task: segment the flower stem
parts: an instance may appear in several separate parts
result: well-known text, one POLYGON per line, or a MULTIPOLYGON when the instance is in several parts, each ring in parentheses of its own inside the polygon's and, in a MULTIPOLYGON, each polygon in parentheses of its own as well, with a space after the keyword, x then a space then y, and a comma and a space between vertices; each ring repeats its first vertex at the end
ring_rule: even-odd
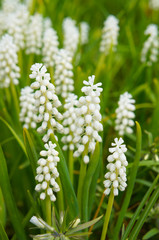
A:
POLYGON ((104 62, 106 57, 105 53, 102 53, 99 59, 98 64, 96 68, 95 74, 96 78, 95 77, 96 81, 97 81, 98 78, 100 73, 103 68, 104 62))
POLYGON ((50 70, 49 73, 50 71, 51 83, 54 84, 54 72, 53 67, 50 67, 49 70, 50 70))
POLYGON ((60 190, 61 191, 57 192, 57 197, 58 207, 60 211, 64 211, 64 204, 63 199, 64 199, 62 187, 61 181, 59 177, 56 179, 56 180, 60 188, 60 190))
POLYGON ((50 196, 46 196, 46 221, 51 227, 52 222, 51 224, 51 201, 49 197, 50 196))
POLYGON ((87 166, 84 162, 82 158, 82 160, 80 170, 79 181, 78 186, 77 197, 79 208, 80 213, 82 213, 81 198, 82 200, 81 195, 82 197, 82 191, 84 180, 86 173, 86 168, 87 166))
POLYGON ((114 194, 112 189, 111 191, 108 202, 107 209, 105 216, 103 228, 102 233, 101 240, 105 240, 107 232, 108 225, 110 217, 113 204, 114 198, 114 194))
POLYGON ((73 185, 74 176, 73 175, 74 164, 73 153, 73 151, 71 150, 69 150, 69 170, 70 178, 73 185))

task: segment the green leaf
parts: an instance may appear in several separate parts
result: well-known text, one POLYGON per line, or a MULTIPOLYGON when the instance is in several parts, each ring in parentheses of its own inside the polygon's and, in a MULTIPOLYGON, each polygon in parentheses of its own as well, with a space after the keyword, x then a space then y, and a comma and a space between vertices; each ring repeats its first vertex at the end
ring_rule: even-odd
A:
POLYGON ((132 217, 131 220, 128 225, 122 238, 122 240, 126 240, 128 236, 128 235, 133 227, 133 226, 139 215, 143 207, 147 201, 150 195, 154 189, 155 186, 159 179, 159 174, 155 179, 151 186, 146 193, 143 198, 140 204, 135 212, 132 217))
POLYGON ((64 156, 60 147, 53 134, 52 135, 51 133, 50 138, 53 143, 56 143, 57 147, 56 148, 59 153, 60 162, 58 164, 58 169, 60 176, 60 178, 62 185, 64 193, 64 196, 65 198, 69 209, 68 210, 70 218, 70 220, 71 220, 78 216, 78 205, 76 196, 71 182, 68 170, 64 156))
POLYGON ((5 225, 6 219, 6 210, 5 206, 4 199, 1 188, 0 189, 0 221, 3 226, 5 225))
POLYGON ((82 198, 82 218, 84 221, 88 221, 88 216, 89 200, 90 184, 91 186, 92 179, 94 176, 94 174, 98 165, 99 159, 100 150, 99 143, 96 143, 96 147, 94 152, 90 160, 90 161, 86 175, 84 181, 83 191, 82 198))
POLYGON ((79 236, 77 237, 82 236, 87 236, 93 234, 90 232, 79 232, 81 233, 77 233, 66 235, 69 237, 74 237, 79 236))
POLYGON ((158 199, 159 197, 159 187, 158 184, 156 189, 153 193, 149 200, 149 201, 141 215, 135 225, 130 235, 129 240, 136 240, 139 233, 150 211, 158 199))
POLYGON ((19 144, 24 153, 26 154, 26 152, 24 144, 20 137, 18 136, 13 128, 1 117, 0 116, 0 121, 3 122, 13 135, 19 144))
POLYGON ((141 152, 141 147, 142 135, 140 126, 138 122, 136 122, 136 132, 137 130, 136 137, 136 153, 132 168, 130 174, 130 178, 128 182, 128 186, 127 188, 125 197, 123 202, 122 207, 120 211, 119 216, 117 221, 116 226, 114 230, 113 239, 116 240, 118 239, 119 232, 121 228, 124 218, 125 215, 132 195, 135 182, 138 168, 141 152))
POLYGON ((9 239, 5 231, 1 222, 0 220, 0 239, 5 240, 9 240, 9 239))
POLYGON ((33 142, 29 133, 27 129, 24 128, 23 133, 25 146, 26 148, 28 158, 30 161, 30 162, 34 176, 36 175, 36 171, 37 163, 38 159, 35 147, 34 146, 33 142))
POLYGON ((159 229, 155 228, 152 229, 145 234, 143 238, 143 240, 146 240, 151 238, 157 234, 159 234, 159 229))
POLYGON ((6 163, 1 146, 0 147, 0 177, 0 183, 4 198, 10 217, 12 223, 16 233, 18 239, 26 239, 26 237, 22 224, 22 222, 19 216, 18 209, 17 209, 15 201, 12 194, 11 186, 9 180, 8 172, 6 163))
POLYGON ((67 232, 67 236, 69 234, 75 233, 79 231, 83 230, 90 227, 92 225, 96 224, 103 216, 103 215, 95 219, 90 221, 83 224, 81 224, 67 232))

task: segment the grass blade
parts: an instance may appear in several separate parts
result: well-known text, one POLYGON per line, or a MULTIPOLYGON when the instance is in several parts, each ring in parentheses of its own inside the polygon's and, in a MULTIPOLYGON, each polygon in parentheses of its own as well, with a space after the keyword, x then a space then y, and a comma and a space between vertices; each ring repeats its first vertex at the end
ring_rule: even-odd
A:
POLYGON ((10 217, 12 223, 16 233, 18 239, 23 239, 25 240, 26 238, 24 230, 22 226, 22 222, 19 216, 18 210, 12 194, 11 187, 9 180, 8 172, 6 163, 1 146, 0 147, 0 177, 0 183, 2 190, 4 198, 10 217))
POLYGON ((152 229, 145 234, 143 238, 143 240, 151 239, 151 238, 157 234, 159 234, 159 229, 155 228, 152 229))
POLYGON ((83 224, 81 224, 74 228, 67 232, 69 233, 67 234, 71 234, 85 229, 90 227, 90 226, 95 224, 104 216, 101 216, 95 219, 90 221, 83 224))
POLYGON ((123 221, 125 215, 130 201, 134 186, 137 172, 140 158, 141 152, 141 147, 142 135, 140 126, 138 122, 136 122, 136 129, 137 133, 136 144, 136 153, 132 169, 130 174, 130 178, 128 184, 127 190, 126 193, 122 206, 117 222, 114 232, 113 236, 113 240, 117 240, 123 221))
POLYGON ((19 144, 25 154, 26 154, 26 152, 24 144, 20 137, 18 136, 13 128, 1 117, 0 116, 0 121, 3 122, 13 135, 19 144))
POLYGON ((90 186, 95 172, 98 165, 99 159, 100 150, 99 143, 97 143, 96 146, 95 150, 90 161, 88 169, 85 177, 84 182, 85 183, 83 187, 82 203, 83 217, 81 218, 85 221, 88 221, 88 217, 89 199, 90 186))
POLYGON ((130 235, 129 240, 133 240, 137 239, 137 237, 147 217, 151 209, 154 205, 159 197, 159 187, 158 185, 156 189, 153 193, 150 199, 149 200, 149 201, 145 208, 140 217, 136 223, 130 235))
POLYGON ((76 196, 71 182, 68 170, 64 156, 60 147, 53 134, 52 135, 51 133, 50 138, 54 144, 55 142, 57 146, 56 148, 59 153, 60 162, 58 164, 58 169, 60 176, 61 181, 64 193, 64 197, 65 197, 69 210, 68 208, 70 219, 71 220, 78 216, 78 205, 76 196))
POLYGON ((6 240, 10 240, 9 239, 5 231, 1 222, 0 220, 0 239, 6 240))
POLYGON ((33 142, 29 133, 27 129, 24 129, 23 132, 24 139, 24 143, 26 148, 27 156, 28 154, 28 158, 30 161, 30 165, 31 163, 32 170, 34 174, 35 177, 36 173, 36 169, 38 158, 35 147, 34 146, 33 142))
POLYGON ((134 224, 142 209, 149 197, 153 190, 155 186, 158 181, 159 177, 159 174, 155 179, 151 186, 148 190, 146 194, 145 194, 143 199, 135 212, 133 216, 126 229, 122 238, 122 240, 126 240, 134 224))

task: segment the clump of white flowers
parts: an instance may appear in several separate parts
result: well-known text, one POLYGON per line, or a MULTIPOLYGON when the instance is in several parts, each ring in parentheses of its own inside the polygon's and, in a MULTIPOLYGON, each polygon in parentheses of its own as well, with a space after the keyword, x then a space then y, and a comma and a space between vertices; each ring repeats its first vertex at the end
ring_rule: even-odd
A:
POLYGON ((74 131, 76 131, 76 124, 77 116, 76 112, 78 103, 77 97, 74 93, 70 94, 69 95, 65 102, 66 102, 64 106, 65 111, 63 115, 64 136, 63 135, 62 139, 61 139, 64 144, 63 149, 63 150, 67 150, 69 148, 70 150, 74 150, 75 146, 73 141, 74 135, 74 131))
POLYGON ((43 42, 43 47, 42 52, 43 56, 43 60, 47 68, 48 67, 53 67, 55 62, 55 55, 57 54, 58 50, 58 46, 59 44, 57 35, 56 31, 52 28, 47 28, 45 32, 44 31, 43 42))
POLYGON ((120 136, 122 136, 126 133, 131 134, 133 131, 132 127, 134 126, 134 120, 133 120, 135 117, 134 110, 135 112, 135 104, 134 106, 135 101, 130 93, 126 92, 124 94, 120 95, 120 98, 118 102, 118 107, 116 110, 115 131, 116 130, 118 131, 120 136))
POLYGON ((20 121, 25 123, 24 124, 23 127, 28 129, 29 128, 36 128, 37 124, 36 125, 37 119, 37 115, 36 100, 35 100, 33 91, 29 86, 25 86, 27 87, 21 89, 20 104, 21 109, 20 114, 20 121))
POLYGON ((6 14, 4 13, 5 12, 0 10, 0 36, 2 36, 2 35, 6 29, 6 14))
POLYGON ((5 13, 6 14, 13 12, 15 12, 19 6, 20 2, 19 0, 13 0, 15 1, 11 0, 5 0, 3 1, 2 2, 2 9, 5 13))
POLYGON ((76 22, 72 19, 68 17, 64 19, 63 24, 64 40, 64 49, 65 49, 69 51, 71 56, 73 57, 77 49, 79 41, 79 30, 76 25, 76 22))
POLYGON ((60 190, 59 186, 55 180, 59 177, 59 174, 57 168, 57 164, 60 160, 58 156, 58 152, 55 150, 56 144, 52 144, 52 143, 50 140, 49 142, 44 145, 44 146, 46 150, 42 150, 40 153, 41 158, 38 161, 38 166, 36 170, 37 175, 35 178, 38 182, 38 183, 35 188, 36 191, 41 192, 40 195, 40 199, 43 200, 45 199, 47 195, 49 196, 51 201, 55 201, 56 199, 54 192, 56 192, 60 191, 60 190))
POLYGON ((39 55, 41 53, 42 41, 43 22, 43 19, 41 15, 40 14, 36 14, 32 16, 30 16, 30 20, 26 30, 26 54, 30 54, 33 53, 39 55))
POLYGON ((116 196, 118 195, 118 190, 123 191, 124 191, 127 185, 126 183, 127 179, 126 174, 126 167, 128 164, 125 154, 124 154, 127 150, 127 149, 122 138, 121 137, 118 141, 118 138, 115 138, 114 141, 115 143, 110 144, 113 146, 109 149, 110 154, 107 159, 109 163, 107 165, 108 172, 105 175, 106 180, 104 182, 104 187, 106 188, 104 192, 105 195, 109 195, 112 188, 115 197, 116 196))
POLYGON ((105 53, 105 55, 107 55, 112 51, 116 51, 116 48, 118 41, 117 39, 119 34, 119 21, 115 16, 111 15, 105 20, 104 25, 102 32, 102 38, 100 46, 100 51, 105 53))
POLYGON ((13 42, 13 38, 7 34, 5 34, 0 41, 0 87, 3 88, 9 87, 10 83, 13 82, 13 84, 17 85, 19 82, 20 73, 20 69, 18 65, 17 47, 16 46, 13 42))
POLYGON ((25 46, 25 37, 26 29, 28 22, 29 17, 29 13, 25 5, 20 4, 19 3, 18 8, 15 13, 10 13, 6 19, 6 28, 8 32, 8 34, 12 36, 15 43, 18 49, 23 49, 25 46))
POLYGON ((37 130, 40 134, 45 133, 44 138, 43 136, 43 141, 46 142, 48 141, 51 133, 54 133, 54 130, 58 130, 57 131, 62 133, 63 127, 58 121, 58 120, 62 120, 62 116, 57 109, 61 104, 56 94, 55 93, 55 89, 54 85, 50 82, 50 75, 47 71, 46 67, 42 64, 37 63, 33 65, 32 66, 31 68, 32 74, 30 74, 30 79, 37 79, 31 84, 31 88, 35 90, 35 92, 34 96, 36 100, 36 106, 38 110, 38 112, 37 121, 42 124, 41 125, 37 130))
POLYGON ((149 0, 149 7, 154 10, 159 10, 159 0, 149 0))
POLYGON ((158 29, 157 25, 153 24, 149 24, 147 28, 144 33, 148 36, 148 38, 145 42, 141 53, 141 62, 147 62, 147 65, 150 66, 151 66, 153 62, 157 62, 159 44, 158 33, 158 29))
POLYGON ((71 57, 69 52, 64 49, 60 49, 58 52, 58 53, 55 58, 55 74, 54 74, 56 90, 57 94, 60 94, 64 99, 68 97, 69 93, 71 93, 74 89, 73 71, 72 61, 72 57, 71 57))
POLYGON ((88 41, 89 30, 90 28, 87 22, 81 22, 80 25, 80 42, 82 45, 87 43, 88 41))
MULTIPOLYGON (((101 119, 100 108, 100 94, 103 90, 100 86, 103 84, 101 83, 94 84, 95 76, 93 75, 88 77, 88 81, 83 80, 83 82, 85 86, 80 90, 86 95, 79 98, 76 121, 76 128, 74 131, 75 136, 73 140, 76 144, 77 149, 74 153, 74 157, 79 157, 84 151, 86 147, 86 145, 88 149, 86 149, 88 153, 93 153, 95 149, 96 142, 101 142, 102 140, 99 134, 99 132, 103 130, 103 127, 101 123, 100 124, 101 119)), ((83 159, 85 163, 89 163, 89 156, 90 155, 86 154, 83 159)))

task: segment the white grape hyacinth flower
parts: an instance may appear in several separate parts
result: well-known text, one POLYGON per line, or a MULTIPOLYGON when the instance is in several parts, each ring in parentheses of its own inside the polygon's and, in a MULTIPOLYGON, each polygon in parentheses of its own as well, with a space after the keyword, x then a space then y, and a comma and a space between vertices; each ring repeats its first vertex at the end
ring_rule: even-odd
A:
POLYGON ((18 65, 17 47, 16 46, 13 42, 13 38, 10 35, 6 34, 5 34, 0 41, 0 88, 8 88, 11 82, 15 85, 19 84, 20 73, 20 69, 18 65))
POLYGON ((159 0, 149 0, 149 7, 153 10, 159 10, 159 0))
POLYGON ((50 75, 47 71, 46 67, 43 64, 37 63, 31 66, 32 75, 31 73, 30 76, 31 79, 37 79, 31 84, 31 88, 35 90, 35 92, 34 96, 36 100, 36 105, 38 109, 38 111, 37 122, 41 123, 41 127, 38 127, 37 131, 42 134, 44 133, 43 142, 48 142, 51 133, 54 133, 54 129, 61 133, 63 131, 63 127, 58 121, 62 120, 62 116, 57 109, 61 104, 55 92, 55 88, 53 84, 50 81, 50 75))
MULTIPOLYGON (((88 77, 88 81, 83 80, 83 82, 85 86, 80 90, 86 95, 81 97, 80 98, 78 103, 76 123, 76 128, 74 132, 75 136, 73 140, 76 145, 77 149, 74 153, 74 157, 79 157, 84 151, 86 146, 88 146, 88 153, 93 153, 95 149, 96 142, 101 142, 102 140, 101 135, 100 137, 99 132, 103 130, 103 125, 101 124, 100 103, 100 94, 103 90, 100 86, 103 84, 101 83, 94 84, 95 76, 93 75, 88 77)), ((86 154, 83 159, 86 164, 89 162, 89 156, 90 155, 86 154)))
POLYGON ((112 50, 113 52, 116 51, 116 47, 118 43, 118 39, 119 31, 119 21, 115 16, 111 15, 105 20, 104 25, 102 32, 102 38, 100 46, 100 51, 104 53, 106 54, 104 55, 109 55, 109 54, 112 50))
POLYGON ((64 127, 64 135, 61 140, 64 143, 63 150, 68 150, 66 149, 73 150, 74 150, 75 146, 74 141, 73 143, 74 133, 76 129, 76 122, 77 116, 76 112, 78 103, 77 97, 74 93, 70 94, 69 95, 65 102, 66 102, 64 106, 65 111, 63 115, 63 123, 62 123, 64 127))
POLYGON ((5 0, 3 1, 2 2, 2 9, 6 15, 7 14, 8 14, 12 12, 15 12, 18 8, 20 4, 20 1, 18 0, 13 0, 15 1, 11 0, 5 0))
POLYGON ((43 19, 41 15, 40 14, 36 14, 32 16, 30 16, 30 20, 26 30, 26 54, 35 54, 39 55, 41 53, 42 41, 43 22, 43 19))
POLYGON ((79 40, 79 30, 77 26, 76 25, 76 21, 75 21, 69 17, 68 17, 64 19, 62 27, 63 27, 64 39, 64 49, 65 49, 71 53, 69 54, 73 57, 75 54, 78 46, 79 40))
POLYGON ((41 158, 38 161, 38 166, 36 170, 37 175, 36 175, 35 179, 38 183, 35 188, 36 192, 40 192, 40 199, 43 200, 47 197, 45 196, 49 196, 51 201, 56 201, 56 197, 55 197, 54 193, 60 191, 60 188, 55 179, 59 177, 59 174, 57 168, 57 164, 60 160, 58 156, 59 152, 55 150, 56 144, 52 144, 52 142, 50 141, 44 145, 45 149, 46 150, 42 150, 40 153, 41 158))
POLYGON ((53 67, 55 63, 55 56, 58 52, 58 46, 59 44, 57 35, 56 31, 52 28, 47 28, 45 32, 44 31, 43 42, 42 54, 43 56, 43 61, 47 68, 48 67, 53 67))
POLYGON ((11 35, 13 38, 13 40, 16 45, 18 49, 24 49, 25 45, 25 41, 26 35, 25 37, 26 31, 26 30, 29 18, 29 13, 25 5, 21 4, 19 4, 18 8, 15 13, 10 13, 6 19, 6 29, 9 35, 11 35))
POLYGON ((89 25, 87 22, 81 22, 80 25, 80 43, 83 45, 87 43, 88 43, 88 38, 90 26, 89 25))
POLYGON ((29 86, 25 86, 27 87, 21 89, 20 104, 21 109, 20 114, 20 121, 24 123, 23 126, 23 128, 36 128, 37 124, 37 114, 36 101, 34 97, 34 95, 33 88, 32 90, 29 86))
POLYGON ((135 112, 135 100, 133 99, 131 94, 127 92, 123 93, 125 94, 120 95, 120 98, 118 102, 118 107, 116 110, 116 111, 115 130, 118 131, 120 136, 122 136, 126 133, 131 134, 133 133, 133 129, 132 128, 135 124, 134 120, 133 120, 135 117, 134 110, 135 112))
POLYGON ((105 195, 109 195, 112 189, 114 196, 117 196, 119 192, 119 190, 122 191, 124 191, 127 185, 126 180, 127 182, 126 169, 126 168, 128 164, 125 154, 125 153, 127 150, 127 149, 122 138, 118 139, 119 138, 115 138, 114 141, 115 143, 110 144, 113 146, 110 148, 109 149, 110 154, 107 159, 108 161, 107 167, 106 165, 108 171, 105 175, 106 180, 102 183, 104 183, 104 187, 106 188, 104 192, 105 195))
POLYGON ((144 34, 148 36, 148 38, 145 42, 143 46, 143 48, 141 52, 141 62, 146 62, 148 66, 151 66, 153 62, 157 62, 158 58, 159 41, 158 34, 158 29, 157 25, 153 24, 150 24, 145 31, 144 34))
POLYGON ((62 98, 66 99, 71 92, 73 92, 74 88, 73 72, 72 59, 69 52, 68 51, 64 49, 60 49, 55 57, 55 74, 54 74, 56 90, 57 94, 62 96, 62 98))

